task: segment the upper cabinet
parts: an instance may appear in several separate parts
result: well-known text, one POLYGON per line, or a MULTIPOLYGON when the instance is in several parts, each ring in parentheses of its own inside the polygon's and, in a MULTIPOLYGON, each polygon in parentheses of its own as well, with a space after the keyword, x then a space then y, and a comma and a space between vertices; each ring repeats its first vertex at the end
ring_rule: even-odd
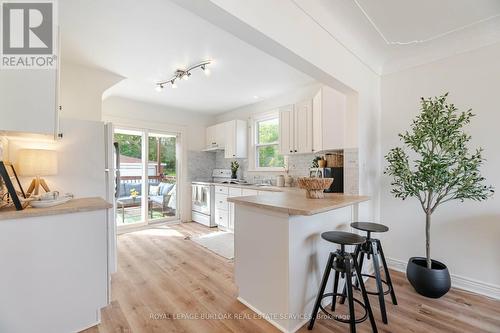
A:
POLYGON ((215 148, 224 149, 225 143, 225 125, 226 124, 222 123, 220 124, 214 125, 207 128, 206 133, 206 144, 207 148, 215 148))
POLYGON ((13 69, 0 71, 0 115, 1 119, 0 126, 0 131, 32 133, 53 135, 57 137, 58 131, 59 116, 58 93, 58 70, 54 69, 19 70, 13 69))
POLYGON ((247 122, 242 120, 233 120, 225 123, 225 158, 247 158, 247 122))
POLYGON ((280 108, 280 153, 283 155, 311 153, 313 148, 313 138, 312 134, 313 130, 313 119, 312 100, 305 100, 294 105, 290 105, 280 108))
POLYGON ((346 127, 346 111, 347 105, 346 100, 346 96, 335 90, 328 87, 322 87, 320 91, 313 97, 313 151, 317 152, 321 151, 341 149, 345 148, 345 142, 344 142, 346 127))
POLYGON ((206 129, 206 143, 207 151, 213 150, 212 151, 224 149, 225 151, 225 158, 247 158, 247 122, 242 120, 232 120, 230 121, 211 126, 206 129))

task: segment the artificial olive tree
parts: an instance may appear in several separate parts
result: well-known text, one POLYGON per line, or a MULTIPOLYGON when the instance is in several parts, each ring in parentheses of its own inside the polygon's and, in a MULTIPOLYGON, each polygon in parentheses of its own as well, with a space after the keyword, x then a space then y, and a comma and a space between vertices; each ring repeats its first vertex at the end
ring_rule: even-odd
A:
POLYGON ((469 199, 479 201, 485 200, 494 193, 493 186, 484 185, 484 179, 478 171, 484 160, 481 147, 471 152, 467 145, 471 138, 464 130, 464 126, 469 124, 473 116, 471 108, 464 112, 459 112, 455 105, 447 103, 448 92, 444 96, 421 99, 421 112, 412 123, 411 130, 398 135, 406 147, 412 151, 410 156, 402 147, 392 148, 385 157, 388 163, 385 173, 393 177, 391 193, 397 198, 405 199, 409 197, 414 197, 418 199, 426 215, 426 261, 428 269, 432 268, 430 240, 431 216, 438 206, 452 200, 462 200, 469 199))

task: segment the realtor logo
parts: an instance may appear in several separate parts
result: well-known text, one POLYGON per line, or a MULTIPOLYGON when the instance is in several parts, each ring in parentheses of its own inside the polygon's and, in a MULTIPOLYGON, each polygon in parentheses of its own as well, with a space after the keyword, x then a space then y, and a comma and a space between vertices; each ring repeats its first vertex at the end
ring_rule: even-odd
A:
POLYGON ((33 0, 29 2, 24 2, 17 0, 5 0, 1 2, 1 45, 1 69, 21 69, 54 68, 57 62, 55 55, 55 16, 54 11, 55 3, 49 0, 45 1, 41 1, 33 0))

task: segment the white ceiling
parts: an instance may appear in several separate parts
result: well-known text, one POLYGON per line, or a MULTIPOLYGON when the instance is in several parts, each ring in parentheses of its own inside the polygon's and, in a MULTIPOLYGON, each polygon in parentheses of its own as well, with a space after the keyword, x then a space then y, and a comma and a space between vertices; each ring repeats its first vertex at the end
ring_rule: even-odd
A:
POLYGON ((62 60, 100 68, 118 74, 127 78, 106 92, 106 96, 121 96, 160 104, 176 108, 216 114, 281 94, 296 87, 309 84, 314 80, 302 73, 170 2, 163 0, 138 1, 134 0, 65 0, 59 2, 62 60), (177 90, 169 88, 160 93, 155 90, 155 82, 170 78, 176 70, 207 59, 215 60, 210 77, 205 77, 201 70, 194 71, 190 80, 179 82, 177 90))
POLYGON ((291 0, 332 36, 355 54, 363 62, 377 73, 388 73, 440 59, 455 54, 500 42, 500 0, 347 0, 291 0))

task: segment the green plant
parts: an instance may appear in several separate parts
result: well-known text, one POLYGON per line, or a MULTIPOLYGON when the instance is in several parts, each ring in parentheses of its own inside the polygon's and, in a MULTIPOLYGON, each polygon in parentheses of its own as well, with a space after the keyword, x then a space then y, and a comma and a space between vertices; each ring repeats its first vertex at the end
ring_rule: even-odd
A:
POLYGON ((238 170, 240 165, 239 164, 237 161, 232 161, 231 164, 231 169, 232 173, 236 174, 238 170))
POLYGON ((448 201, 469 199, 479 201, 485 200, 494 193, 493 187, 482 184, 484 180, 480 173, 479 169, 483 162, 481 147, 470 153, 467 144, 472 138, 462 130, 468 124, 473 116, 471 109, 464 112, 459 112, 455 105, 446 103, 448 92, 442 96, 425 99, 421 98, 421 112, 412 123, 411 130, 399 135, 405 146, 411 149, 416 158, 410 164, 410 157, 402 147, 392 148, 385 157, 388 163, 384 173, 393 177, 391 193, 397 198, 405 199, 409 197, 414 197, 418 199, 426 216, 426 262, 429 270, 432 266, 430 251, 430 238, 431 216, 438 206, 448 201))

